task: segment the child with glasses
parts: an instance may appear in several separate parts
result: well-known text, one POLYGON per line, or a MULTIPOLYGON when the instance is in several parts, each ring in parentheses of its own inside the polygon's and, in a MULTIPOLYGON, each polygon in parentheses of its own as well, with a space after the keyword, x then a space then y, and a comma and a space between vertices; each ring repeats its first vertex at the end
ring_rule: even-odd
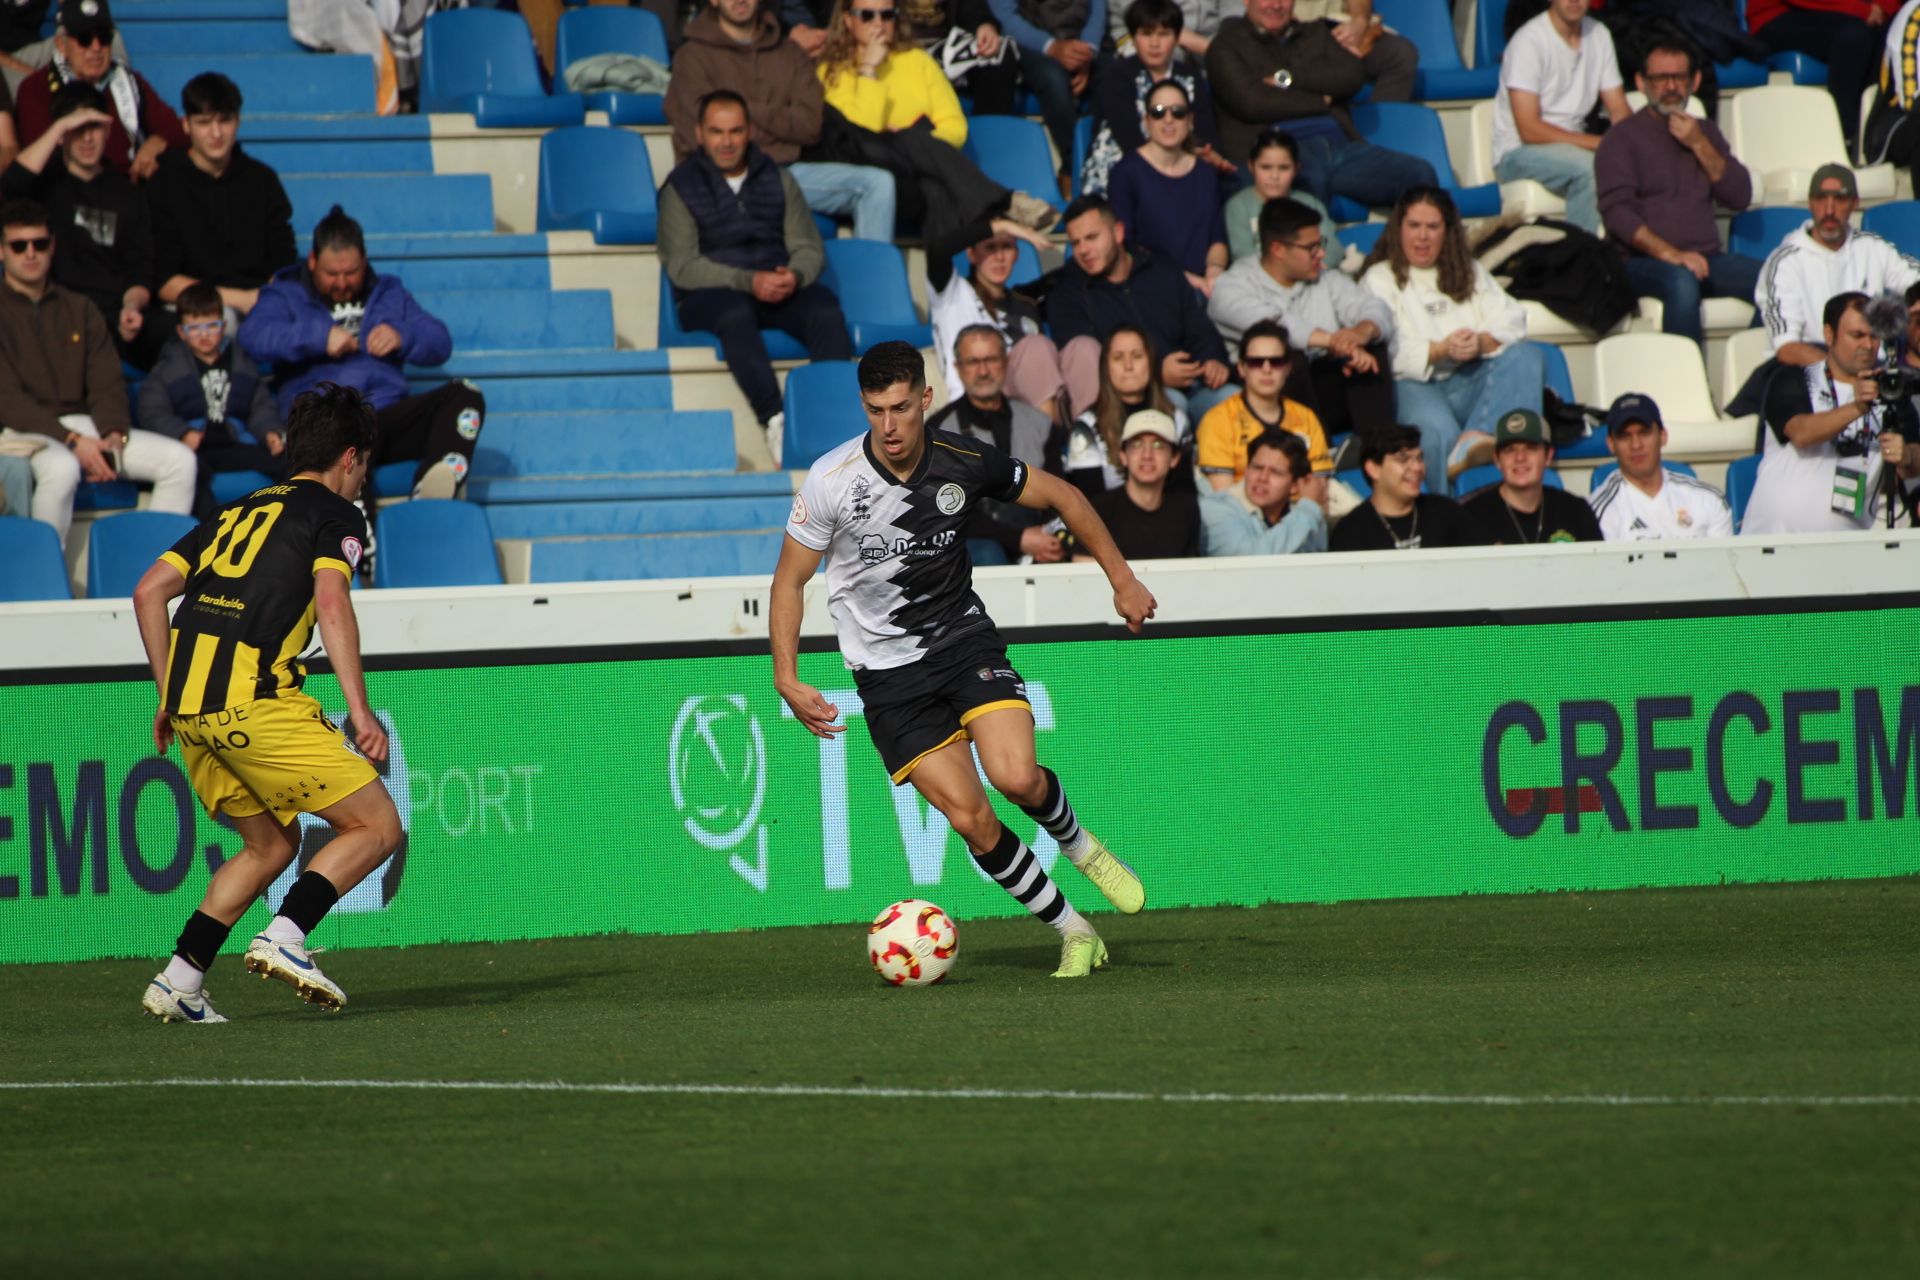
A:
POLYGON ((224 306, 216 286, 201 282, 184 289, 178 299, 177 337, 166 345, 150 376, 142 383, 137 403, 142 428, 181 441, 198 454, 199 464, 194 516, 205 519, 217 509, 211 484, 215 472, 255 471, 277 481, 283 475, 284 431, 276 402, 253 360, 229 338, 224 306))

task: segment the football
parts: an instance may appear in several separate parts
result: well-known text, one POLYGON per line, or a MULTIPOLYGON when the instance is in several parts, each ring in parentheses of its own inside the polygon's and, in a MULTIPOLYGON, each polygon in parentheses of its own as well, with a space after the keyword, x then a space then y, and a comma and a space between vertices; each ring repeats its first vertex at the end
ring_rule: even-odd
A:
POLYGON ((907 899, 888 906, 871 924, 868 937, 868 955, 873 968, 886 982, 896 986, 921 986, 941 982, 952 968, 957 952, 957 926, 941 908, 925 900, 907 899))

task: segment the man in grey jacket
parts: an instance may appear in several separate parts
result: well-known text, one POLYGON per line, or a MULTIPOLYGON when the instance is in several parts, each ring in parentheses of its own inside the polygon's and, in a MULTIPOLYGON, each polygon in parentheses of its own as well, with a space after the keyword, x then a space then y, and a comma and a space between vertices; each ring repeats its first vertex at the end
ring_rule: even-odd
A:
POLYGON ((817 281, 825 265, 824 249, 803 194, 790 176, 749 141, 748 111, 742 96, 722 88, 702 97, 697 112, 700 150, 672 170, 660 192, 658 247, 682 328, 717 334, 728 367, 759 421, 777 440, 782 398, 760 330, 777 328, 802 342, 813 360, 849 360, 855 355, 837 299, 817 281))
POLYGON ((1283 554, 1326 551, 1328 484, 1326 475, 1313 472, 1305 443, 1291 432, 1273 428, 1250 442, 1248 466, 1241 480, 1226 489, 1205 493, 1200 501, 1205 548, 1208 556, 1283 554))
POLYGON ((1259 217, 1261 255, 1242 259, 1216 280, 1208 305, 1208 316, 1229 341, 1237 346, 1241 334, 1258 321, 1271 318, 1286 327, 1291 349, 1306 356, 1309 377, 1293 379, 1288 393, 1314 409, 1330 438, 1372 423, 1394 423, 1394 391, 1387 348, 1394 331, 1393 315, 1385 302, 1338 270, 1327 271, 1319 212, 1288 197, 1267 202, 1259 217))
MULTIPOLYGON (((1008 357, 1005 335, 992 324, 974 324, 964 327, 955 337, 955 366, 961 378, 961 393, 926 421, 927 429, 974 435, 1035 469, 1044 469, 1052 422, 1042 411, 1009 397, 1005 391, 1008 357)), ((1017 562, 1023 554, 1042 564, 1064 560, 1066 553, 1060 538, 1042 528, 1049 515, 1012 504, 984 499, 976 505, 966 533, 975 564, 1017 562), (1002 558, 991 558, 996 546, 1002 558)))

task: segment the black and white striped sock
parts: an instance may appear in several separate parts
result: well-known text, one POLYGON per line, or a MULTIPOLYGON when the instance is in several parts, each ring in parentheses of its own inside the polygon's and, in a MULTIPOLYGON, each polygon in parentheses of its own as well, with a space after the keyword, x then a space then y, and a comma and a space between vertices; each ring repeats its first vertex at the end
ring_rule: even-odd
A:
POLYGON ((1042 765, 1041 771, 1047 781, 1047 793, 1040 805, 1032 808, 1022 807, 1023 812, 1037 821, 1057 842, 1070 861, 1077 865, 1084 853, 1086 844, 1084 833, 1056 775, 1042 765))
POLYGON ((1000 837, 992 849, 985 853, 974 852, 973 857, 983 870, 1020 902, 1035 916, 1064 934, 1076 927, 1086 928, 1084 920, 1060 891, 1024 843, 1010 830, 1003 825, 1000 837))

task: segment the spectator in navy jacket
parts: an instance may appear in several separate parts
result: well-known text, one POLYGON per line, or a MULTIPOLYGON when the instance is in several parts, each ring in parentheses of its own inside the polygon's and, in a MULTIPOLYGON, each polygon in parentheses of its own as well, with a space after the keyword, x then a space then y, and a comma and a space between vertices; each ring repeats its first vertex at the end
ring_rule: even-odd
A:
POLYGON ((358 389, 375 408, 378 428, 374 466, 417 459, 412 496, 446 498, 457 496, 466 477, 486 410, 481 393, 466 381, 452 381, 431 392, 408 396, 405 366, 440 366, 452 356, 452 341, 445 325, 418 305, 397 276, 376 274, 368 263, 361 226, 336 204, 316 226, 307 262, 280 270, 260 293, 238 334, 241 346, 257 360, 275 365, 275 392, 283 414, 300 393, 326 381, 358 389))
POLYGON ((1191 419, 1238 389, 1229 383, 1228 350, 1181 269, 1171 261, 1126 243, 1125 230, 1104 196, 1082 196, 1066 209, 1066 225, 1072 256, 1048 297, 1048 319, 1055 339, 1063 348, 1082 336, 1100 343, 1123 322, 1138 325, 1151 337, 1165 388, 1178 396, 1191 419))
POLYGON ((986 0, 992 15, 1005 37, 1013 43, 1022 79, 1039 101, 1042 116, 1063 165, 1070 162, 1080 101, 1092 88, 1099 50, 1107 32, 1107 0, 986 0))

